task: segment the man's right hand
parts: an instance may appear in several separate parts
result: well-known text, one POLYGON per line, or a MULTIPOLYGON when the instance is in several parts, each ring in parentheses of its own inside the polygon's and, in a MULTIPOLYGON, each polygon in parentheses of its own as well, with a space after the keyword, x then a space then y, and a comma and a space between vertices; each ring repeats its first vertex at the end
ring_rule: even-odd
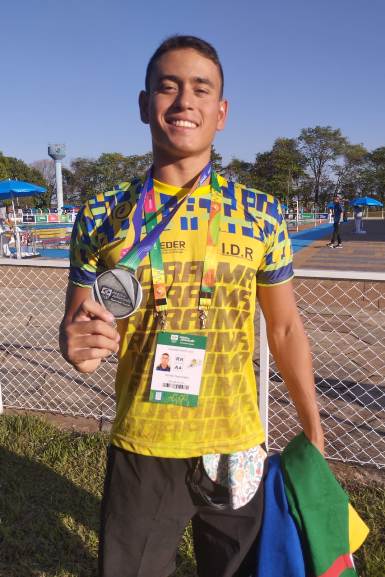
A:
POLYGON ((106 358, 112 354, 118 352, 120 336, 114 325, 115 321, 114 316, 89 296, 81 304, 71 319, 64 317, 60 330, 60 347, 63 357, 70 363, 81 373, 90 373, 96 370, 101 363, 102 359, 106 358))

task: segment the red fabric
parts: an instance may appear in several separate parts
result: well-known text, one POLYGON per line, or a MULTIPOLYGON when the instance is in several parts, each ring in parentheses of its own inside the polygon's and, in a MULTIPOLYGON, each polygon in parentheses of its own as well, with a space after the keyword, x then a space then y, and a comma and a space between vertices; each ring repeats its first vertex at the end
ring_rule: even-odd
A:
POLYGON ((354 568, 353 562, 350 554, 344 554, 336 559, 330 568, 325 572, 318 577, 339 577, 345 569, 354 568))

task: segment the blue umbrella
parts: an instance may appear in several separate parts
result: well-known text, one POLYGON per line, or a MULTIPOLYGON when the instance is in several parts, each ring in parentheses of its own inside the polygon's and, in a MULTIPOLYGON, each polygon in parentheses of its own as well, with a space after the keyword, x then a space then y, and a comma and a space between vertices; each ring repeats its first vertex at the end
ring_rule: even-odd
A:
POLYGON ((349 203, 353 206, 383 206, 383 203, 371 197, 365 196, 367 197, 365 197, 356 198, 349 203))
POLYGON ((32 196, 38 194, 42 194, 46 192, 46 188, 28 182, 16 180, 7 179, 0 181, 0 200, 12 200, 13 212, 15 215, 15 209, 13 200, 14 196, 21 197, 25 197, 32 196))
POLYGON ((16 180, 7 179, 0 181, 0 200, 12 199, 14 196, 21 197, 33 196, 33 195, 45 193, 46 192, 46 188, 28 182, 16 180))

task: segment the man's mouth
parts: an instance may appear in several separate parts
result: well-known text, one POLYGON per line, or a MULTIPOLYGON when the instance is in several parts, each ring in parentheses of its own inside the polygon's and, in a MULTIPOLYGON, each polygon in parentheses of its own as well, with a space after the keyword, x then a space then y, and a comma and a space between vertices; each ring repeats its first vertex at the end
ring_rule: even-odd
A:
POLYGON ((166 121, 168 122, 167 123, 177 127, 186 128, 190 128, 192 129, 197 128, 198 124, 192 121, 179 119, 170 119, 166 121))

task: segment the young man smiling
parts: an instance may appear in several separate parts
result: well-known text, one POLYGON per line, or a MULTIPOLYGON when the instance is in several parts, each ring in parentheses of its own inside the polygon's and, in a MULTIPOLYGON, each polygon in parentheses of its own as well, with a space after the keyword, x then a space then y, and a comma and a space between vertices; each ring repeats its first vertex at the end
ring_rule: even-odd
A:
POLYGON ((60 341, 64 357, 80 372, 93 372, 110 353, 120 352, 116 381, 117 413, 111 436, 103 501, 100 546, 100 576, 105 577, 166 577, 174 570, 176 550, 188 522, 192 520, 195 551, 199 577, 247 577, 252 574, 256 538, 261 520, 264 435, 259 417, 252 358, 254 345, 253 316, 257 297, 266 319, 269 343, 298 412, 306 436, 323 452, 323 435, 317 410, 310 351, 293 297, 290 241, 279 204, 274 197, 229 182, 209 169, 211 147, 216 131, 224 129, 229 105, 223 97, 223 71, 215 49, 197 37, 179 36, 166 40, 153 55, 147 67, 145 87, 139 98, 141 119, 150 126, 153 149, 153 167, 146 179, 140 178, 90 200, 80 212, 73 231, 70 279, 60 341), (141 262, 135 273, 144 296, 138 310, 113 327, 113 316, 91 297, 91 288, 98 274, 123 263, 133 244, 144 243, 154 225, 164 220, 178 201, 185 200, 161 234, 161 242, 141 262), (154 371, 154 363, 164 350, 174 351, 178 374, 154 371), (144 227, 140 213, 141 240, 134 236, 135 209, 144 201, 144 227), (253 464, 253 475, 238 464, 245 459, 253 464), (239 483, 239 478, 247 478, 247 487, 239 483))

